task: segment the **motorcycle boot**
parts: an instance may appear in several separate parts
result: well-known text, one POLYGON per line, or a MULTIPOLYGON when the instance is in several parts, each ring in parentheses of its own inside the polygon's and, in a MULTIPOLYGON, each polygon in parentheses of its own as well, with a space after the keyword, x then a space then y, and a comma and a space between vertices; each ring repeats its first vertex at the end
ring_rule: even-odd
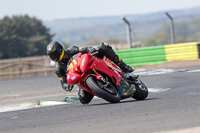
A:
POLYGON ((131 97, 136 91, 136 90, 135 86, 129 86, 129 85, 126 81, 125 79, 124 81, 123 77, 118 86, 119 87, 117 87, 120 92, 121 96, 121 99, 123 99, 131 97))
POLYGON ((126 72, 129 73, 133 72, 134 70, 135 69, 131 67, 121 60, 118 55, 115 55, 115 60, 113 62, 119 66, 122 70, 122 71, 126 73, 126 72))
POLYGON ((99 52, 97 57, 102 58, 104 58, 100 56, 106 55, 105 56, 112 61, 118 66, 122 69, 122 71, 126 73, 130 73, 134 71, 134 68, 131 67, 123 62, 116 53, 115 53, 110 44, 103 42, 105 43, 100 44, 100 47, 99 45, 98 50, 99 52))

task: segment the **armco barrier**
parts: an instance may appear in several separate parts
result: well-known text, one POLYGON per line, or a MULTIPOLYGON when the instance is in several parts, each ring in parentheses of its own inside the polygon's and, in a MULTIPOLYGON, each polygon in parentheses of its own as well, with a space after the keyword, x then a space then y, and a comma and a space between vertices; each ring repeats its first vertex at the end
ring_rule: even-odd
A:
POLYGON ((166 60, 169 61, 184 60, 191 60, 198 59, 198 49, 197 42, 194 42, 190 43, 184 43, 180 44, 166 45, 165 46, 166 60))
POLYGON ((166 62, 165 53, 165 47, 163 46, 152 46, 154 47, 137 48, 135 48, 127 50, 120 50, 116 51, 116 52, 122 60, 126 63, 131 66, 139 66, 153 64, 158 64, 164 62, 166 62))
POLYGON ((189 42, 191 43, 172 44, 165 45, 161 46, 157 46, 141 48, 135 48, 127 50, 120 50, 116 51, 116 52, 122 60, 126 63, 131 66, 141 66, 146 65, 157 64, 170 61, 185 60, 194 60, 200 58, 200 44, 197 43, 199 42, 189 42))

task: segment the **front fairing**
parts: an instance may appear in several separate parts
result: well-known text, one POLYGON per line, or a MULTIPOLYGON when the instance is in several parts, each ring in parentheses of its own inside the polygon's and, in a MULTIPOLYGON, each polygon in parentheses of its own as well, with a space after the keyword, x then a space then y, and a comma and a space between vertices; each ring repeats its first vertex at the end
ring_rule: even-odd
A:
POLYGON ((81 80, 82 76, 90 70, 91 70, 90 65, 91 67, 92 62, 97 58, 93 56, 88 54, 83 54, 83 56, 80 52, 78 56, 79 57, 77 57, 73 60, 71 61, 67 70, 69 73, 67 75, 67 79, 68 83, 72 84, 76 84, 80 81, 78 80, 81 80))
POLYGON ((84 73, 88 72, 91 68, 91 63, 92 65, 93 61, 97 59, 97 58, 91 55, 87 54, 83 54, 81 57, 81 61, 80 68, 81 72, 84 73))
POLYGON ((67 82, 73 85, 78 83, 81 78, 81 72, 79 62, 80 62, 80 58, 78 57, 76 58, 70 62, 69 66, 67 70, 68 71, 67 78, 67 82))
POLYGON ((77 84, 81 78, 81 75, 77 73, 75 73, 71 71, 69 71, 69 73, 67 75, 67 82, 71 84, 72 85, 77 84))
POLYGON ((112 64, 105 61, 101 59, 97 59, 95 60, 94 60, 91 66, 91 68, 99 71, 107 75, 112 79, 113 79, 113 82, 114 80, 117 86, 120 82, 122 78, 122 77, 119 73, 120 70, 116 68, 113 66, 112 65, 112 64))

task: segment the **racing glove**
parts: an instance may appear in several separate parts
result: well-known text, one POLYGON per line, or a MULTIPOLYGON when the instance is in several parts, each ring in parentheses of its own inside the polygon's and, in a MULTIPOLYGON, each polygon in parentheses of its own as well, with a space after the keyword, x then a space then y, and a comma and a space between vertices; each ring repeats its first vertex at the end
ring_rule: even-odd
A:
POLYGON ((74 85, 70 85, 66 80, 66 77, 61 77, 60 79, 62 87, 65 91, 71 91, 73 89, 74 85))
POLYGON ((64 83, 63 82, 62 87, 65 91, 71 91, 73 89, 74 85, 70 85, 69 83, 64 83))

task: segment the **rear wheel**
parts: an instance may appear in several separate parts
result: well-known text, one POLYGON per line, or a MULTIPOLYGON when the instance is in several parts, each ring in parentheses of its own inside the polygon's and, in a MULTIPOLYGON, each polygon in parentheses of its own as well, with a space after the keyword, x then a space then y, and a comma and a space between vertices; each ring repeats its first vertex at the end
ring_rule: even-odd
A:
POLYGON ((103 99, 107 101, 112 103, 116 103, 120 102, 121 97, 118 92, 115 86, 108 82, 106 84, 101 81, 97 80, 95 77, 91 76, 86 79, 86 83, 91 90, 97 95, 103 99))
POLYGON ((148 90, 145 84, 139 79, 137 79, 139 84, 135 84, 136 90, 136 91, 132 97, 133 98, 137 100, 144 100, 148 95, 148 90))

